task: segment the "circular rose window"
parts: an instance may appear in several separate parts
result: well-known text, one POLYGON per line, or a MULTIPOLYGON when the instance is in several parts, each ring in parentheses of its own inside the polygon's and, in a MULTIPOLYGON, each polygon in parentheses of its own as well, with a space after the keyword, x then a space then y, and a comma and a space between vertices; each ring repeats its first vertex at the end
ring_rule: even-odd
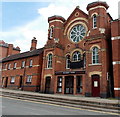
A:
POLYGON ((75 26, 71 29, 70 34, 70 39, 73 40, 71 41, 76 43, 79 42, 81 40, 82 40, 86 33, 86 31, 85 27, 81 24, 75 26))

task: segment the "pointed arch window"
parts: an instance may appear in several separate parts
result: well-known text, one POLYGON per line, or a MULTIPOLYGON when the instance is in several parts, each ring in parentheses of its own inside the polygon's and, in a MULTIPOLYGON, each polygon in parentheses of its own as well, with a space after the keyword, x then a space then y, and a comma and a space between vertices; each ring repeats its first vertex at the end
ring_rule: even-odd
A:
POLYGON ((49 54, 48 57, 47 64, 47 68, 52 68, 52 54, 49 54))
POLYGON ((95 13, 93 16, 93 28, 96 28, 97 26, 97 15, 95 13))
POLYGON ((92 64, 98 64, 99 62, 99 51, 98 47, 93 47, 92 52, 92 64))
POLYGON ((67 55, 66 58, 66 69, 70 69, 70 55, 67 55))
POLYGON ((77 52, 74 52, 72 57, 73 61, 76 61, 74 62, 79 61, 81 60, 81 55, 79 51, 75 51, 77 52))

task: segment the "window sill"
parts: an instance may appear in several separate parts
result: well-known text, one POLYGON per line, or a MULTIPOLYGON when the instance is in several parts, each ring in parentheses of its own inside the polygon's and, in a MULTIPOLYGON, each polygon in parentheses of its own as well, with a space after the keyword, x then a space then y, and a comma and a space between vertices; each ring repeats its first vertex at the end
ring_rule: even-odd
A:
POLYGON ((48 70, 54 69, 52 68, 44 68, 48 70))
POLYGON ((70 70, 70 68, 65 68, 68 70, 70 70))
POLYGON ((93 27, 92 29, 95 30, 93 29, 97 29, 97 27, 93 27))
POLYGON ((99 63, 95 64, 90 64, 87 66, 93 66, 102 65, 102 63, 99 63))

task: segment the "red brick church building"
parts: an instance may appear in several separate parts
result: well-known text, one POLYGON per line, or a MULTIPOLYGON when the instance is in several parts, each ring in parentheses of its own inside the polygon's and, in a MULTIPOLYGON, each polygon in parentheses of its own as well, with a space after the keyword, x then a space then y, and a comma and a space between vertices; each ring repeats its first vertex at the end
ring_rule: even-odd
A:
MULTIPOLYGON (((68 18, 67 20, 62 17, 56 15, 48 18, 49 27, 48 32, 48 39, 43 49, 42 47, 36 55, 37 48, 36 50, 36 43, 34 43, 35 39, 32 40, 33 50, 31 55, 29 50, 26 56, 26 53, 23 53, 24 56, 21 56, 22 52, 19 57, 15 59, 17 64, 18 59, 21 65, 24 57, 25 55, 27 58, 28 64, 31 59, 33 62, 34 70, 28 70, 33 68, 28 67, 29 65, 24 65, 24 68, 29 71, 20 75, 17 73, 11 74, 14 72, 10 72, 8 76, 7 69, 2 71, 2 84, 8 83, 13 82, 12 76, 14 76, 14 83, 9 87, 7 84, 6 88, 16 88, 14 89, 21 88, 24 90, 38 91, 45 93, 71 94, 76 95, 80 95, 96 97, 104 97, 102 98, 111 97, 120 97, 120 85, 119 81, 120 75, 120 50, 119 52, 120 46, 120 19, 113 20, 109 13, 106 12, 109 7, 106 2, 102 2, 98 1, 100 2, 95 2, 88 4, 87 9, 88 13, 87 14, 81 10, 77 6, 68 18), (25 82, 28 78, 31 82, 25 82), (36 64, 33 59, 36 57, 36 64), (6 83, 6 76, 9 79, 6 83)), ((9 56, 3 59, 3 66, 9 62, 13 62, 14 55, 9 56)), ((23 69, 19 68, 19 72, 23 69)))

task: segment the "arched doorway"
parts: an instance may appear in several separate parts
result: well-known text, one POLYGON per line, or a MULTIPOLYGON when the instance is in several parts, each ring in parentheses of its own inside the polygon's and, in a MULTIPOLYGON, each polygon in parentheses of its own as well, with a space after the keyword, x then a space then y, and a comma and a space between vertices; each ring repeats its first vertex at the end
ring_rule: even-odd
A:
POLYGON ((46 77, 45 88, 45 93, 50 93, 50 87, 51 81, 51 77, 47 76, 49 77, 46 77))
POLYGON ((95 97, 100 97, 100 76, 95 74, 96 75, 92 75, 92 96, 95 97))

